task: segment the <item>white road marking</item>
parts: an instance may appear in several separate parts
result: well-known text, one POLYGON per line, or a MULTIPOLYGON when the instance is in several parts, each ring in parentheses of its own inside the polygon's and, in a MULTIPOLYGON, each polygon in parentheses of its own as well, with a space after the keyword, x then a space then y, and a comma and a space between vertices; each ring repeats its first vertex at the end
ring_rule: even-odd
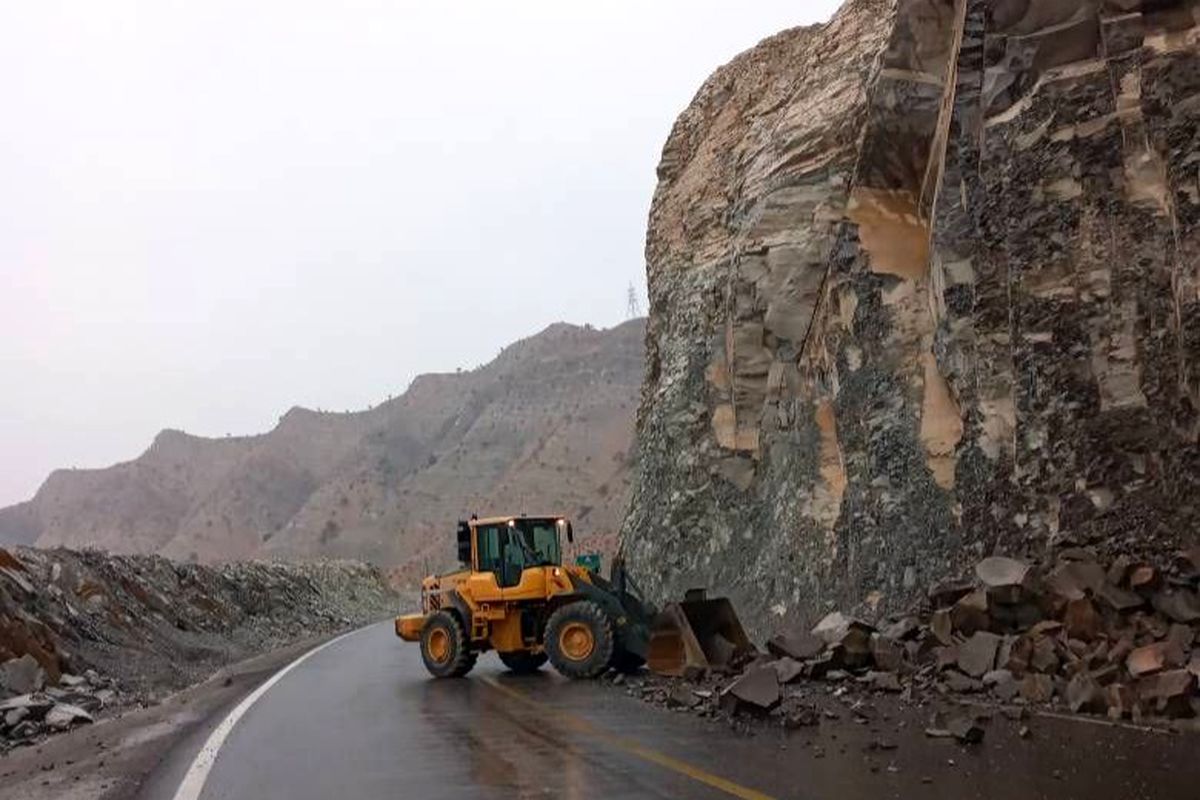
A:
POLYGON ((241 701, 210 734, 190 766, 174 796, 174 800, 199 800, 209 774, 224 743, 242 716, 268 691, 292 670, 317 653, 356 633, 370 629, 373 625, 345 633, 308 651, 277 672, 241 701))

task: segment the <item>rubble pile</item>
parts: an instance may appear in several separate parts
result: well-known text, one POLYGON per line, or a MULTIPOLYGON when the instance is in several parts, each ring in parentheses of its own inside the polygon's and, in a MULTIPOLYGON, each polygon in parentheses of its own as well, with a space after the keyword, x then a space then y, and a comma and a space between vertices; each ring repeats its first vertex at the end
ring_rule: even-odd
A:
POLYGON ((178 563, 156 556, 113 556, 99 551, 0 549, 0 750, 92 720, 97 714, 117 707, 155 702, 167 694, 204 678, 223 665, 296 640, 358 625, 393 613, 399 602, 378 569, 358 562, 336 561, 296 564, 250 562, 211 566, 178 563))
MULTIPOLYGON (((825 616, 811 631, 786 631, 767 640, 765 650, 743 653, 726 673, 692 670, 683 681, 663 682, 656 678, 634 679, 631 692, 667 706, 732 717, 748 713, 775 717, 789 727, 816 723, 818 711, 812 700, 826 683, 837 696, 882 692, 918 704, 931 697, 997 703, 1009 708, 1036 707, 1104 715, 1115 720, 1173 719, 1200 715, 1200 547, 1180 553, 1166 564, 1137 563, 1123 555, 1103 564, 1091 549, 1072 547, 1061 550, 1052 564, 1037 567, 1015 559, 996 556, 978 562, 970 579, 940 583, 929 590, 925 602, 911 613, 873 624, 836 611, 825 616)), ((970 715, 948 722, 938 721, 925 732, 972 742, 983 734, 970 715)))

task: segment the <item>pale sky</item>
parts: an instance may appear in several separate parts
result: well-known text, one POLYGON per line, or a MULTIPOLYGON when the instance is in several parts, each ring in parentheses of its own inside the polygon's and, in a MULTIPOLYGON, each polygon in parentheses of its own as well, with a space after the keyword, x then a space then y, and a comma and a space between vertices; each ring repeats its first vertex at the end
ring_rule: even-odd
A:
POLYGON ((52 468, 102 466, 137 456, 162 427, 215 436, 264 432, 293 404, 334 410, 359 409, 401 392, 417 373, 473 367, 494 357, 501 347, 559 320, 608 327, 623 320, 631 280, 645 303, 643 241, 658 156, 674 119, 714 68, 779 29, 829 18, 835 0, 658 0, 587 2, 430 2, 339 0, 0 0, 0 506, 29 497, 52 468))

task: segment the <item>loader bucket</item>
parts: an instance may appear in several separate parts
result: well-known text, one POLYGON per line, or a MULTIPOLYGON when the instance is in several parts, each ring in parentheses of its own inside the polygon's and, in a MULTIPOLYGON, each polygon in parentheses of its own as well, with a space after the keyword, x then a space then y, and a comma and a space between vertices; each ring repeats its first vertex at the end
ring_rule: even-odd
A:
POLYGON ((730 667, 733 660, 738 656, 755 650, 744 630, 731 602, 725 598, 704 599, 702 595, 689 592, 689 600, 668 604, 653 622, 647 660, 648 668, 657 673, 676 677, 691 669, 723 670, 730 667))

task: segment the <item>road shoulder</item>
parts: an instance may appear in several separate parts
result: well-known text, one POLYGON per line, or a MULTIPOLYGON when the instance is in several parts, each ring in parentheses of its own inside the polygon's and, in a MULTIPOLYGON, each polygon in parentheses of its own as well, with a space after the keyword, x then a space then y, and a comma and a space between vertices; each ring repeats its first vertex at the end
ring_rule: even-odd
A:
POLYGON ((282 668, 311 649, 337 637, 340 633, 311 638, 222 668, 205 681, 174 694, 154 706, 133 710, 51 739, 39 745, 17 750, 0 759, 0 779, 6 795, 27 800, 113 800, 170 798, 191 761, 190 755, 201 746, 210 729, 218 724, 231 707, 282 668))

